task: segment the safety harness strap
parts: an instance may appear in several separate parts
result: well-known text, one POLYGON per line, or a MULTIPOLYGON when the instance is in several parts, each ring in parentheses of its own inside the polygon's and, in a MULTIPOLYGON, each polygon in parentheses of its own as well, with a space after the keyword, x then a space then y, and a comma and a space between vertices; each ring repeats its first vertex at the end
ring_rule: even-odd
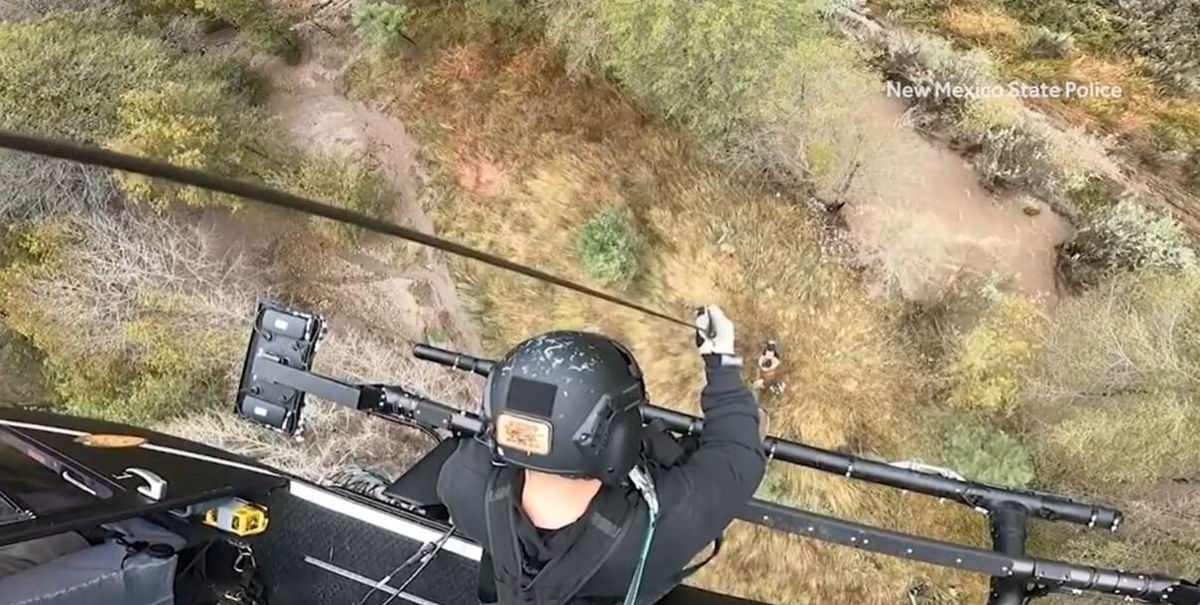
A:
POLYGON ((503 605, 558 605, 569 602, 598 571, 609 558, 632 524, 632 516, 637 509, 620 490, 602 490, 599 501, 592 507, 578 536, 562 554, 550 561, 531 579, 522 566, 523 557, 516 527, 515 489, 518 467, 497 467, 488 478, 485 503, 488 549, 494 573, 498 600, 503 605))

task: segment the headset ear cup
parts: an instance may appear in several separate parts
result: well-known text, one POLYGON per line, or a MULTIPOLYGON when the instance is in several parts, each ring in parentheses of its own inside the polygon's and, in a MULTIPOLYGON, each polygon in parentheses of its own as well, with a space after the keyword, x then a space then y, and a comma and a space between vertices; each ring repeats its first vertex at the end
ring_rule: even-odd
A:
POLYGON ((605 483, 614 484, 619 483, 624 480, 628 470, 634 466, 641 454, 642 426, 639 415, 622 415, 615 419, 610 431, 607 446, 601 457, 603 468, 598 469, 598 475, 606 479, 605 483))

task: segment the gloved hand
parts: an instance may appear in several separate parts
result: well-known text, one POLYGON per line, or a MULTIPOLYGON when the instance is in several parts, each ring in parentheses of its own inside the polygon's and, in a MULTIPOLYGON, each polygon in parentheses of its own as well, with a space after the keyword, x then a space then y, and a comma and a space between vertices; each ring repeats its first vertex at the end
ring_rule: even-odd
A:
POLYGON ((697 345, 702 355, 711 354, 734 355, 734 327, 732 322, 718 306, 711 305, 697 311, 695 324, 698 329, 697 336, 697 345))

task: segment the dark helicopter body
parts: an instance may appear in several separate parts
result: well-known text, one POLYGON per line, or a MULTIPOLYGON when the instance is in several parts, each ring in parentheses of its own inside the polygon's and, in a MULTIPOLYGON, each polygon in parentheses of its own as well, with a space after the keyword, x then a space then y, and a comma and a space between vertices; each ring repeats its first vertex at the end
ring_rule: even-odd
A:
MULTIPOLYGON (((0 409, 0 528, 0 548, 66 532, 80 532, 95 544, 0 579, 0 605, 139 605, 166 605, 164 589, 172 591, 175 603, 212 603, 211 587, 191 576, 206 557, 210 575, 240 589, 236 575, 214 567, 213 546, 244 545, 253 556, 262 603, 295 605, 356 604, 399 565, 450 529, 432 491, 438 468, 449 452, 439 446, 389 489, 401 504, 392 506, 341 488, 318 486, 222 450, 151 431, 103 421, 15 409, 0 409), (194 513, 210 503, 235 497, 265 507, 269 520, 265 532, 241 538, 207 525, 194 513), (147 483, 126 469, 147 469, 166 483, 158 501, 137 490, 147 483), (81 443, 87 435, 126 436, 137 445, 99 448, 81 443), (125 544, 141 541, 172 547, 140 551, 125 544), (105 536, 102 527, 124 532, 133 527, 128 537, 105 536), (81 561, 93 568, 86 575, 75 572, 81 561), (106 586, 96 578, 113 580, 106 586)), ((477 605, 479 546, 453 533, 423 571, 391 602, 424 605, 477 605)), ((703 604, 711 595, 685 588, 680 602, 703 604)), ((394 588, 377 588, 366 602, 378 605, 393 596, 394 588)), ((411 569, 397 573, 392 587, 409 575, 411 569)), ((241 546, 227 548, 237 554, 241 546)))

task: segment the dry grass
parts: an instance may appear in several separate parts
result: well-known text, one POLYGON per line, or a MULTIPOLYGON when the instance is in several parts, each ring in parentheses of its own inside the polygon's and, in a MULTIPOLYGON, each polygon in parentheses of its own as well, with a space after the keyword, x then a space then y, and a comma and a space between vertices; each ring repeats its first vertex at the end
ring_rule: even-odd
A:
POLYGON ((1020 22, 1003 12, 1001 8, 994 6, 965 7, 951 4, 941 17, 941 26, 948 32, 958 38, 1005 48, 1014 48, 1022 40, 1022 26, 1020 22))
POLYGON ((249 457, 270 466, 315 482, 328 480, 340 471, 353 467, 370 468, 392 477, 397 476, 428 449, 428 439, 416 431, 322 402, 314 402, 305 407, 306 430, 302 436, 294 438, 270 431, 235 416, 230 408, 201 410, 178 418, 154 428, 159 431, 249 457))
MULTIPOLYGON (((741 353, 751 355, 769 337, 785 344, 787 392, 763 400, 773 411, 773 432, 826 447, 843 447, 893 458, 910 454, 921 386, 900 338, 898 308, 865 297, 857 280, 822 251, 817 229, 803 206, 773 194, 731 183, 689 142, 641 113, 620 95, 602 85, 570 81, 556 55, 540 46, 525 46, 508 55, 465 39, 433 48, 423 61, 361 67, 373 74, 391 73, 395 91, 416 80, 415 92, 404 101, 402 118, 422 134, 434 188, 442 192, 436 223, 445 235, 523 263, 587 282, 573 255, 575 228, 600 209, 626 210, 647 240, 645 267, 628 294, 648 305, 682 316, 696 303, 720 303, 738 323, 741 353), (475 187, 480 158, 486 158, 489 172, 504 175, 504 187, 475 187)), ((695 412, 702 376, 690 334, 678 327, 506 273, 464 264, 457 267, 476 305, 488 348, 495 354, 530 334, 559 327, 600 330, 629 344, 643 365, 652 397, 657 403, 695 412)), ((739 525, 730 531, 727 551, 699 580, 707 586, 784 603, 820 602, 901 603, 915 576, 946 591, 977 596, 984 586, 980 579, 764 532, 739 525)), ((941 537, 976 542, 984 536, 978 519, 958 506, 926 507, 919 499, 798 470, 785 470, 780 482, 795 501, 831 513, 941 537)), ((426 17, 426 26, 455 32, 456 8, 444 8, 440 20, 426 17)))

